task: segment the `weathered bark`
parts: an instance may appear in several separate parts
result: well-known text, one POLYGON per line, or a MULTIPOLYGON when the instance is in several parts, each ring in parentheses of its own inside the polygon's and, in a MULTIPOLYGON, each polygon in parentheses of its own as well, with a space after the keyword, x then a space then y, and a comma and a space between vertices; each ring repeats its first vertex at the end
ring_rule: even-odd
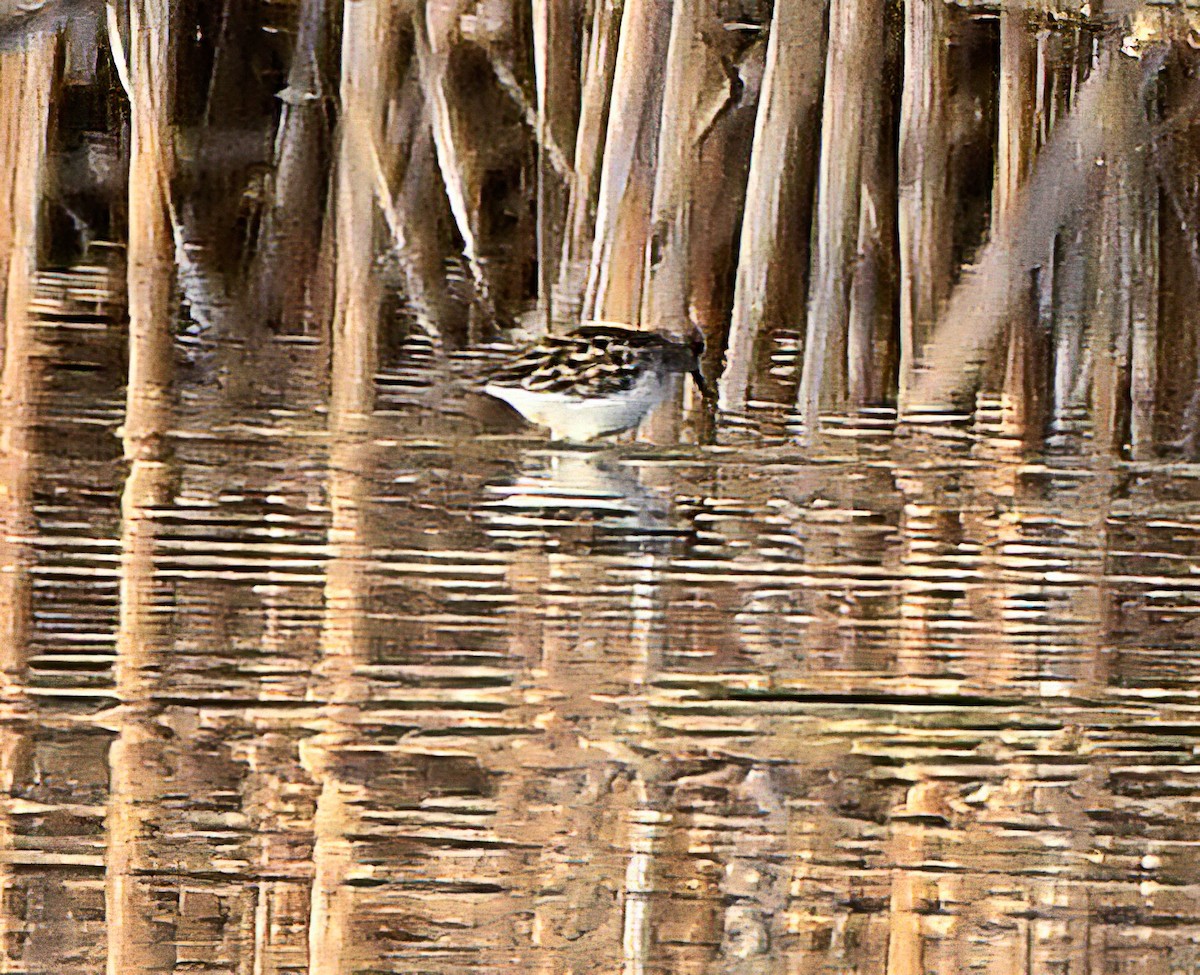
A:
POLYGON ((697 126, 708 52, 701 31, 714 23, 718 12, 715 0, 696 0, 673 5, 665 72, 663 100, 657 143, 657 157, 640 317, 643 327, 657 329, 670 325, 678 328, 688 320, 689 290, 689 231, 693 201, 692 194, 699 158, 699 133, 697 126))
POLYGON ((33 535, 33 498, 35 409, 43 378, 42 358, 29 311, 38 266, 39 230, 57 45, 54 35, 36 37, 24 51, 0 51, 0 116, 6 125, 0 150, 0 272, 3 285, 3 368, 0 377, 0 461, 3 465, 3 498, 0 549, 4 571, 0 573, 0 697, 11 698, 25 673, 30 612, 30 587, 27 546, 21 540, 33 535))
POLYGON ((173 174, 171 111, 173 94, 172 5, 163 0, 135 0, 130 5, 129 75, 132 87, 127 256, 129 323, 129 369, 124 441, 126 458, 150 459, 160 452, 167 418, 173 369, 174 277, 174 245, 169 209, 170 182, 173 174))
POLYGON ((417 325, 424 333, 439 340, 448 332, 451 318, 444 277, 443 255, 437 232, 438 218, 433 202, 441 191, 436 157, 424 101, 414 65, 391 104, 388 115, 393 121, 376 174, 378 202, 390 234, 392 254, 401 271, 405 302, 417 325))
POLYGON ((538 296, 540 330, 551 331, 556 320, 553 292, 561 256, 561 242, 565 225, 568 185, 552 164, 548 145, 566 146, 574 144, 579 94, 578 10, 575 3, 562 0, 531 0, 535 78, 537 104, 536 131, 538 151, 536 167, 538 296))
POLYGON ((335 220, 336 254, 330 418, 370 413, 374 403, 374 376, 378 366, 380 287, 374 268, 376 253, 375 163, 386 101, 383 84, 386 61, 386 5, 373 0, 345 3, 342 33, 341 116, 335 178, 335 220))
POLYGON ((275 167, 270 196, 259 230, 257 244, 248 277, 249 298, 247 312, 258 323, 298 324, 304 316, 307 288, 317 257, 327 154, 327 125, 323 77, 329 49, 327 0, 301 0, 296 37, 285 90, 278 94, 283 104, 275 140, 275 167))
POLYGON ((622 14, 623 0, 596 0, 584 67, 579 118, 574 149, 574 165, 569 187, 569 199, 559 264, 555 301, 559 309, 555 316, 566 324, 578 318, 583 304, 589 258, 592 245, 610 99, 613 84, 622 14))
POLYGON ((653 162, 657 149, 657 133, 662 101, 662 87, 645 82, 660 69, 669 36, 670 0, 626 0, 609 112, 594 235, 583 318, 633 323, 638 322, 645 251, 649 235, 649 215, 653 186, 653 162))
POLYGON ((754 367, 756 341, 765 328, 800 316, 804 294, 796 285, 806 277, 808 228, 813 187, 816 141, 805 137, 814 126, 820 103, 824 68, 823 45, 815 41, 823 35, 824 0, 799 0, 775 4, 766 54, 766 65, 755 128, 737 266, 735 293, 724 368, 719 384, 719 407, 733 412, 744 408, 754 367))
MULTIPOLYGON (((32 614, 31 550, 27 540, 35 533, 34 497, 36 408, 45 375, 29 309, 38 265, 40 221, 48 135, 55 78, 56 36, 35 36, 24 50, 0 51, 0 219, 0 295, 3 304, 3 368, 0 377, 0 603, 0 703, 10 721, 23 707, 32 614)), ((14 822, 7 803, 20 784, 19 773, 28 758, 30 731, 16 724, 0 729, 0 915, 0 972, 26 970, 19 958, 11 965, 8 952, 19 924, 8 906, 16 873, 9 858, 14 848, 14 822)))
POLYGON ((1035 112, 1036 50, 1027 13, 1024 9, 1014 9, 1006 5, 1000 9, 1000 77, 999 81, 996 168, 992 201, 992 223, 997 224, 1014 206, 1018 191, 1027 176, 1036 145, 1035 112))
MULTIPOLYGON (((896 271, 895 248, 896 221, 895 156, 891 150, 894 120, 886 90, 872 90, 865 115, 868 123, 873 121, 875 128, 865 130, 856 244, 851 276, 844 369, 846 376, 845 407, 857 408, 883 400, 892 393, 897 354, 895 328, 896 271)), ((889 77, 898 53, 886 35, 879 52, 885 63, 884 77, 889 77)), ((841 368, 841 363, 829 362, 829 368, 841 368)))
MULTIPOLYGON (((850 310, 850 289, 855 248, 858 242, 865 156, 878 150, 881 76, 876 60, 884 39, 884 4, 879 0, 832 0, 830 13, 814 243, 803 369, 796 402, 803 423, 810 431, 816 428, 821 404, 842 404, 847 393, 846 358, 850 310)), ((868 200, 867 220, 875 202, 868 200)))
POLYGON ((899 136, 899 222, 901 294, 900 303, 900 327, 899 402, 901 409, 910 403, 916 365, 948 288, 951 229, 946 205, 948 157, 946 109, 948 93, 946 45, 949 17, 944 0, 913 0, 905 4, 904 71, 899 136))
POLYGON ((489 282, 481 259, 477 230, 477 206, 479 175, 475 170, 453 99, 449 74, 451 48, 457 35, 459 20, 463 12, 463 0, 436 0, 427 4, 418 4, 413 11, 415 46, 422 87, 425 93, 438 161, 450 206, 459 234, 463 241, 463 254, 471 273, 475 291, 475 312, 473 320, 491 321, 494 317, 489 282))

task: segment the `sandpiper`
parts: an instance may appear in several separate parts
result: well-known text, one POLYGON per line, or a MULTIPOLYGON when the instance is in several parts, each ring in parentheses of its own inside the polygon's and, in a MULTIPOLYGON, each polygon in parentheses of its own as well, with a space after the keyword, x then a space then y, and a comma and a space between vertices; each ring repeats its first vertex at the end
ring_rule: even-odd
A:
POLYGON ((682 340, 661 332, 641 331, 618 325, 591 324, 563 336, 549 336, 518 353, 515 359, 489 377, 484 389, 489 395, 505 401, 529 421, 550 428, 553 440, 580 442, 633 428, 667 395, 674 374, 689 373, 704 396, 709 394, 699 366, 705 343, 698 329, 682 340))

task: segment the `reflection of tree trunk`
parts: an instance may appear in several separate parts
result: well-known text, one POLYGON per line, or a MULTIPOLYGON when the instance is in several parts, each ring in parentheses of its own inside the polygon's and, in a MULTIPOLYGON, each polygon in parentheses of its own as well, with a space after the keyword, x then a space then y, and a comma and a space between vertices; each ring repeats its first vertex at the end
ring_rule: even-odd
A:
MULTIPOLYGON (((332 416, 331 425, 335 438, 330 458, 330 552, 325 585, 325 608, 316 693, 325 704, 327 719, 322 733, 302 746, 303 763, 321 786, 314 818, 313 876, 309 920, 309 975, 342 975, 357 968, 350 928, 354 906, 353 888, 347 883, 354 862, 352 836, 357 830, 358 816, 356 802, 362 788, 344 782, 338 768, 344 746, 353 741, 366 688, 356 671, 367 661, 368 648, 365 546, 362 540, 363 510, 370 487, 363 473, 368 447, 360 437, 341 424, 345 421, 357 422, 357 417, 332 416)), ((353 401, 357 395, 343 391, 343 401, 353 401)))
POLYGON ((15 958, 10 957, 9 948, 20 943, 19 933, 23 925, 13 909, 16 894, 13 889, 16 879, 13 855, 16 849, 16 831, 11 807, 17 788, 27 782, 30 776, 32 742, 29 728, 8 724, 0 728, 0 858, 0 968, 0 972, 18 974, 30 971, 19 955, 15 958))
MULTIPOLYGON (((106 900, 109 975, 124 975, 129 972, 170 972, 174 964, 173 934, 162 927, 147 868, 152 861, 153 821, 163 788, 163 737, 155 722, 154 700, 171 643, 156 608, 155 555, 157 529, 151 511, 170 502, 172 470, 167 464, 135 457, 122 497, 122 556, 115 684, 118 697, 126 712, 110 752, 110 797, 107 823, 106 900)), ((143 426, 143 435, 160 443, 166 431, 143 426)))
POLYGON ((800 317, 799 286, 807 270, 807 231, 813 180, 814 140, 807 139, 806 126, 811 126, 819 109, 824 62, 818 40, 823 32, 824 0, 797 0, 775 4, 766 54, 766 64, 753 141, 737 268, 737 274, 725 369, 719 384, 721 409, 738 410, 744 406, 753 374, 756 339, 770 326, 800 317))
POLYGON ((328 47, 327 0, 301 0, 296 37, 285 91, 280 94, 282 105, 275 146, 275 169, 270 199, 260 227, 258 242, 247 282, 252 294, 247 311, 257 323, 295 324, 303 317, 307 284, 314 267, 320 233, 322 189, 325 153, 326 106, 323 77, 328 47))
POLYGON ((583 317, 632 323, 638 320, 645 253, 649 232, 649 214, 653 189, 653 172, 662 95, 661 86, 645 82, 661 70, 669 33, 670 0, 626 0, 610 103, 583 317))
POLYGON ((847 341, 850 318, 850 283, 861 218, 872 219, 873 204, 862 214, 862 181, 871 168, 865 157, 879 152, 882 73, 876 64, 884 38, 884 7, 881 0, 833 0, 831 7, 822 121, 822 133, 811 280, 811 298, 808 312, 803 369, 796 402, 805 425, 814 430, 822 403, 841 404, 845 398, 847 341))

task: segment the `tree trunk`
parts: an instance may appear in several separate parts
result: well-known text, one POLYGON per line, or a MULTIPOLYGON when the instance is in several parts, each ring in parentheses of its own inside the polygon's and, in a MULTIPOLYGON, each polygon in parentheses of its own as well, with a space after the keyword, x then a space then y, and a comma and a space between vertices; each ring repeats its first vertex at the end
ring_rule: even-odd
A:
POLYGON ((575 321, 581 313, 595 226, 597 199, 605 147, 606 125, 615 73, 619 34, 621 28, 623 0, 596 0, 584 69, 579 119, 576 135, 573 170, 569 190, 569 200, 558 272, 556 301, 560 311, 556 315, 565 325, 575 321))
POLYGON ((432 127, 437 157, 450 206, 463 246, 463 254, 471 274, 475 290, 475 300, 472 331, 477 333, 479 320, 490 322, 495 318, 488 279, 481 259, 477 230, 477 204, 479 175, 471 164, 473 159, 465 140, 450 84, 450 50, 458 35, 458 24, 464 8, 464 0, 432 0, 415 6, 413 18, 417 60, 432 127))
POLYGON ((0 118, 14 128, 6 132, 0 150, 0 179, 4 181, 0 219, 0 270, 3 274, 3 367, 0 376, 0 460, 3 464, 4 480, 0 550, 5 571, 0 572, 0 697, 12 698, 25 675, 30 607, 30 585, 24 544, 16 540, 34 535, 32 503, 36 410, 44 372, 29 307, 35 286, 39 252, 39 229, 46 164, 47 140, 52 106, 57 46, 56 36, 37 36, 25 50, 0 53, 0 118))
POLYGON ((130 5, 130 76, 132 87, 127 256, 128 272, 129 350, 127 409, 124 430, 125 455, 128 459, 156 457, 162 450, 173 371, 173 335, 176 316, 174 297, 174 245, 170 215, 170 184, 173 174, 171 108, 173 96, 172 5, 164 0, 133 0, 130 5))
POLYGON ((881 71, 877 61, 884 38, 884 5, 882 0, 831 0, 827 57, 813 255, 803 370, 796 400, 802 421, 810 432, 816 428, 821 404, 842 404, 846 394, 846 358, 850 308, 850 286, 859 229, 864 160, 869 153, 878 152, 881 71))
POLYGON ((824 69, 823 45, 815 41, 823 36, 824 0, 795 0, 775 5, 766 55, 766 66, 754 133, 749 175, 737 267, 734 300, 724 370, 719 383, 719 407, 732 412, 744 408, 754 368, 756 342, 766 328, 800 316, 804 298, 799 284, 805 279, 808 260, 808 229, 813 188, 816 140, 806 139, 818 119, 824 69))
POLYGON ((335 219, 336 257, 330 416, 345 419, 370 413, 374 405, 374 377, 378 366, 380 289, 374 269, 376 255, 375 218, 375 169, 385 106, 384 73, 387 62, 387 5, 378 0, 358 0, 345 4, 342 36, 341 115, 335 182, 335 219))
POLYGON ((662 86, 645 83, 661 70, 669 34, 670 0, 626 0, 609 112, 595 229, 583 318, 638 323, 653 183, 653 163, 657 149, 657 134, 662 102, 662 86))
POLYGON ((696 123, 708 56, 701 29, 712 25, 718 15, 715 0, 696 0, 674 3, 663 83, 664 90, 657 144, 657 158, 640 318, 643 327, 657 329, 671 324, 678 328, 688 321, 689 289, 689 234, 693 186, 699 161, 699 144, 696 123))
POLYGON ((946 44, 949 17, 944 0, 910 0, 905 4, 904 69, 899 138, 899 221, 901 293, 900 322, 899 406, 903 410, 911 401, 916 365, 949 286, 949 249, 952 231, 946 205, 948 156, 946 107, 948 95, 946 44))
POLYGON ((578 119, 579 81, 578 9, 574 0, 532 0, 534 60, 537 101, 537 242, 539 331, 551 331, 556 320, 554 289, 562 253, 561 246, 566 220, 567 186, 550 163, 547 145, 573 146, 578 119))
POLYGON ((269 202, 261 224, 248 282, 250 294, 247 311, 256 324, 268 323, 291 326, 301 322, 306 310, 307 286, 315 266, 320 230, 327 151, 326 94, 323 89, 323 76, 329 49, 327 0, 302 0, 286 89, 279 96, 283 103, 275 142, 275 168, 269 202))

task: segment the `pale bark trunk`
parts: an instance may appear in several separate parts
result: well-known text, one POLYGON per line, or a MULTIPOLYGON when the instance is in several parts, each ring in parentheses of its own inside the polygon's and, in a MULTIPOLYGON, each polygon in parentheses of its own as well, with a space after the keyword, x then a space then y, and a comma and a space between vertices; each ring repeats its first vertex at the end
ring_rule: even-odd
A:
POLYGON ((155 457, 160 450, 169 411, 170 389, 173 371, 174 279, 174 243, 169 213, 173 158, 170 112, 173 98, 171 4, 164 0, 134 0, 130 4, 130 76, 132 87, 127 258, 128 267, 129 357, 127 408, 124 430, 125 455, 130 459, 155 457))
MULTIPOLYGON (((22 708, 27 669, 32 611, 31 554, 27 540, 37 531, 33 507, 36 408, 43 383, 43 369, 29 309, 38 267, 39 229, 49 124, 52 106, 57 43, 55 36, 38 36, 22 51, 0 51, 0 115, 5 131, 0 132, 0 276, 4 314, 3 370, 0 376, 0 550, 0 701, 9 716, 22 708)), ((18 770, 30 747, 29 733, 15 726, 0 730, 0 799, 17 794, 18 770)), ((25 971, 19 958, 10 963, 7 947, 18 942, 15 933, 19 925, 10 908, 0 909, 0 971, 25 971)), ((14 850, 14 821, 6 803, 0 813, 0 854, 14 850)), ((16 874, 7 857, 0 862, 0 896, 7 905, 16 874)))
POLYGON ((831 4, 822 123, 821 153, 817 194, 815 243, 810 280, 812 294, 808 311, 803 370, 797 394, 797 406, 803 423, 811 433, 817 426, 821 404, 841 404, 846 395, 846 355, 850 308, 851 273, 860 220, 860 205, 865 154, 879 150, 869 142, 878 139, 881 73, 876 62, 884 37, 884 6, 881 0, 834 0, 831 4))
POLYGON ((827 360, 827 369, 838 370, 844 368, 846 377, 845 402, 846 407, 861 407, 885 394, 889 383, 881 374, 881 367, 889 361, 887 352, 893 315, 894 260, 892 253, 894 186, 885 162, 883 121, 878 110, 874 114, 876 133, 865 133, 868 142, 864 149, 855 253, 852 267, 844 363, 827 360))
POLYGON ((900 327, 899 404, 902 411, 911 401, 916 366, 948 288, 951 227, 946 206, 948 155, 946 107, 948 95, 946 44, 949 17, 944 0, 911 0, 905 5, 904 70, 899 139, 899 221, 901 295, 900 304, 900 327))
POLYGON ((606 123, 613 84, 622 14, 623 0, 596 0, 584 68, 579 119, 576 134, 573 169, 556 290, 557 318, 565 324, 576 320, 581 312, 595 224, 597 202, 606 134, 606 123))
POLYGON ((388 36, 385 5, 377 0, 359 0, 345 4, 342 39, 341 115, 335 182, 335 246, 336 254, 330 420, 370 413, 374 404, 374 376, 378 366, 380 289, 374 267, 376 252, 375 163, 386 100, 383 84, 387 53, 383 40, 388 36))
POLYGON ((593 243, 583 317, 635 324, 638 320, 646 243, 649 236, 649 215, 653 185, 653 162, 657 148, 657 132, 662 100, 661 86, 646 83, 661 70, 669 33, 670 0, 627 0, 622 20, 617 62, 611 97, 593 243))
POLYGON ((44 375, 29 308, 36 281, 39 247, 39 228, 57 45, 54 36, 36 37, 24 51, 0 52, 0 112, 8 127, 0 153, 4 185, 0 203, 0 271, 3 275, 3 367, 0 379, 0 460, 5 471, 0 546, 5 571, 0 572, 0 697, 11 699, 24 678, 30 613, 30 593, 26 545, 19 540, 33 535, 33 457, 36 406, 44 375))
POLYGON ((688 321, 689 289, 689 235, 693 185, 700 158, 696 122, 708 55, 700 31, 715 20, 717 12, 714 0, 693 0, 673 5, 664 81, 664 92, 657 143, 657 157, 640 317, 643 327, 655 329, 673 324, 677 329, 688 321))
POLYGON ((1000 12, 1000 76, 999 80, 996 167, 992 203, 992 226, 1009 214, 1015 204, 1018 192, 1028 174, 1036 143, 1035 85, 1037 74, 1037 48, 1031 32, 1029 17, 1026 10, 1003 5, 1000 12))
POLYGON ((744 408, 754 368, 756 341, 766 325, 799 316, 802 306, 787 307, 788 279, 801 279, 806 275, 807 234, 794 231, 797 222, 806 230, 813 179, 813 141, 806 142, 807 128, 813 124, 820 104, 824 63, 822 43, 824 0, 795 0, 775 5, 767 49, 765 75, 757 114, 738 259, 734 301, 724 371, 719 383, 719 407, 733 412, 744 408))

